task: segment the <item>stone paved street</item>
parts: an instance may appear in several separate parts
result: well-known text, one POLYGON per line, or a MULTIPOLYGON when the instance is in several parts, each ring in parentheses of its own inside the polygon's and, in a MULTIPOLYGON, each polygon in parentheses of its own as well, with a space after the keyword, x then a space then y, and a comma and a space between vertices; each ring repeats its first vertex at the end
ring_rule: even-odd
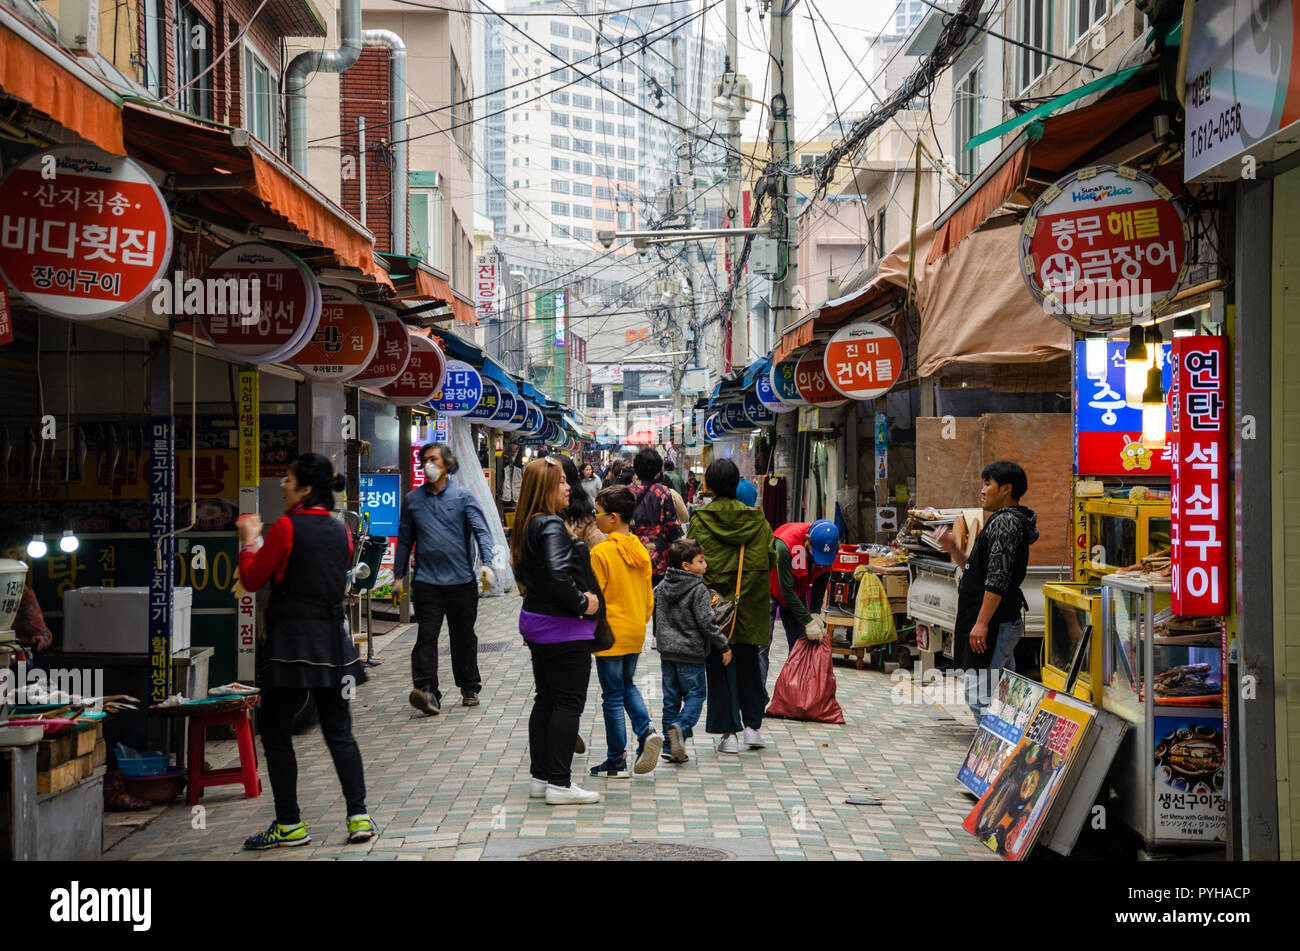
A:
MULTIPOLYGON (((312 859, 381 860, 513 858, 546 847, 629 840, 707 846, 739 858, 807 860, 996 859, 959 827, 972 802, 954 778, 971 736, 971 717, 964 707, 892 702, 909 687, 895 687, 884 673, 837 663, 838 696, 847 723, 837 726, 771 719, 763 725, 770 747, 728 756, 714 752, 705 733, 697 734, 697 759, 681 768, 662 764, 649 776, 607 781, 587 778, 587 768, 605 757, 598 684, 593 671, 582 729, 591 751, 574 759, 574 778, 605 795, 598 805, 555 807, 529 798, 526 724, 531 702, 531 671, 516 627, 519 599, 513 595, 482 601, 478 631, 484 691, 478 708, 449 705, 460 696, 451 684, 445 630, 440 644, 445 713, 428 719, 407 705, 413 625, 378 641, 381 664, 354 704, 354 725, 365 763, 369 807, 383 834, 367 844, 347 845, 344 832, 344 806, 333 766, 317 729, 297 738, 300 807, 313 835, 310 846, 254 853, 241 850, 243 838, 266 827, 274 811, 264 768, 262 797, 246 801, 236 786, 205 791, 202 816, 194 817, 182 798, 110 849, 105 859, 270 861, 312 859), (879 798, 877 806, 845 805, 846 798, 879 798)), ((658 655, 648 646, 639 673, 657 727, 661 710, 658 655)), ((209 744, 209 760, 215 767, 230 763, 234 743, 209 744)), ((786 655, 780 631, 772 648, 770 691, 786 655)))

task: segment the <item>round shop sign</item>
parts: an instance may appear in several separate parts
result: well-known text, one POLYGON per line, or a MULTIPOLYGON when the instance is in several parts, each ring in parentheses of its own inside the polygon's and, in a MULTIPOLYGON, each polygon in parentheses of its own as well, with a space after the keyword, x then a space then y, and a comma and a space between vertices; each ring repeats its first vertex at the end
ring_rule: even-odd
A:
POLYGON ((437 414, 449 417, 463 417, 472 412, 478 404, 483 394, 483 381, 477 370, 466 362, 452 359, 447 365, 447 373, 441 389, 433 396, 432 405, 437 414))
MULTIPOLYGON (((526 399, 517 395, 515 398, 515 408, 508 427, 504 427, 509 431, 517 431, 523 429, 528 417, 528 409, 530 405, 526 399)), ((526 435, 526 433, 521 433, 521 435, 526 435)))
POLYGON ((771 375, 768 373, 759 375, 755 381, 755 394, 763 406, 771 413, 778 414, 793 411, 795 407, 784 402, 777 394, 772 382, 771 375))
POLYGON ((343 382, 351 380, 371 363, 377 349, 379 338, 378 322, 367 304, 350 291, 333 287, 321 287, 322 307, 319 323, 311 338, 293 355, 290 361, 312 380, 343 382))
POLYGON ((826 346, 823 363, 826 375, 832 387, 840 394, 854 400, 871 400, 886 394, 897 381, 902 372, 903 354, 898 340, 890 330, 874 322, 862 321, 845 326, 836 332, 826 346))
POLYGON ((714 421, 715 429, 721 439, 722 438, 734 433, 734 429, 728 424, 724 407, 714 414, 714 421))
POLYGON ((440 388, 446 375, 447 361, 440 347, 426 336, 410 335, 411 353, 407 366, 395 381, 379 389, 380 393, 398 405, 416 405, 427 403, 440 388))
POLYGON ((742 408, 745 416, 755 427, 760 427, 773 425, 775 421, 775 414, 762 403, 756 392, 748 390, 743 397, 742 408))
POLYGON ((518 424, 513 421, 517 405, 523 401, 512 392, 500 387, 497 410, 488 424, 494 428, 509 432, 519 428, 518 424))
POLYGON ((500 390, 494 382, 481 378, 482 394, 479 401, 473 410, 465 418, 484 424, 489 423, 500 407, 500 390))
POLYGON ((1190 232, 1184 208, 1167 187, 1146 173, 1125 166, 1100 165, 1071 172, 1047 188, 1033 205, 1023 223, 1019 249, 1022 275, 1031 293, 1051 316, 1079 331, 1106 330, 1130 326, 1134 315, 1145 315, 1160 309, 1174 297, 1185 278, 1190 232))
POLYGON ((379 388, 393 382, 405 368, 411 354, 411 336, 400 318, 391 311, 377 310, 378 336, 376 351, 369 364, 349 380, 354 384, 371 388, 379 388))
POLYGON ((807 404, 825 409, 834 408, 844 405, 847 401, 831 384, 825 370, 824 357, 824 347, 815 347, 798 360, 795 377, 800 393, 807 404))
POLYGON ((314 275, 296 256, 270 245, 248 243, 229 248, 212 261, 202 277, 203 287, 237 287, 241 298, 256 302, 255 312, 243 315, 234 307, 204 308, 192 316, 204 336, 227 357, 254 364, 275 363, 295 354, 314 333, 319 323, 323 299, 314 275))
POLYGON ((721 438, 716 426, 716 414, 709 416, 705 421, 703 427, 704 438, 711 443, 721 438))
POLYGON ((541 409, 531 403, 527 403, 526 417, 521 428, 527 437, 538 437, 544 429, 546 421, 541 409))
POLYGON ((552 420, 547 420, 546 424, 540 436, 545 441, 553 444, 559 441, 562 434, 558 426, 552 420))
POLYGON ((735 431, 747 431, 753 428, 751 422, 746 416, 741 401, 727 403, 723 409, 723 417, 729 429, 735 431))
POLYGON ((798 361, 794 359, 788 359, 778 362, 774 362, 768 374, 772 389, 778 399, 789 408, 795 408, 808 404, 800 393, 796 381, 796 370, 798 361))
POLYGON ((167 204, 151 177, 134 161, 87 146, 67 146, 32 154, 9 170, 0 183, 0 274, 23 298, 46 313, 74 320, 95 320, 122 312, 154 292, 170 305, 172 295, 154 287, 172 259, 173 229, 167 204))

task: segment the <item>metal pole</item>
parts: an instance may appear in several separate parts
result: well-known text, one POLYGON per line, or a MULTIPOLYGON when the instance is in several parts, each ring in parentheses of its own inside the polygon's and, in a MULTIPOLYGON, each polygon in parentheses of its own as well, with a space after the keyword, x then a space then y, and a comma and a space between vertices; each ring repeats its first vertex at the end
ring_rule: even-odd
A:
MULTIPOLYGON (((688 94, 686 89, 680 38, 674 34, 672 40, 673 82, 677 103, 677 113, 679 130, 678 149, 679 174, 682 182, 684 206, 689 216, 694 217, 694 174, 693 158, 694 146, 687 126, 685 98, 688 94)), ((692 320, 692 325, 697 325, 695 318, 696 303, 693 261, 690 245, 683 248, 683 256, 687 274, 692 320)), ((672 379, 674 392, 680 393, 684 366, 683 356, 674 356, 673 361, 672 379)), ((676 332, 673 339, 686 339, 680 324, 679 309, 670 307, 670 322, 676 332)))
POLYGON ((359 159, 360 199, 360 222, 365 228, 367 220, 367 191, 365 125, 365 116, 357 116, 359 159))
MULTIPOLYGON (((741 204, 742 166, 740 155, 741 143, 741 124, 739 119, 728 118, 728 187, 729 227, 745 226, 741 204)), ((735 277, 735 287, 732 297, 732 356, 742 367, 749 364, 749 323, 747 283, 744 273, 735 277)), ((731 93, 735 93, 739 67, 737 25, 737 0, 726 0, 726 42, 727 68, 733 77, 731 93)), ((731 236, 726 243, 730 268, 734 268, 739 258, 741 245, 738 236, 731 236)))
MULTIPOLYGON (((794 94, 794 71, 795 59, 792 12, 799 0, 771 0, 771 85, 773 89, 771 153, 774 161, 784 167, 792 167, 792 105, 794 94)), ((779 280, 774 280, 773 295, 774 324, 777 336, 797 318, 794 309, 794 289, 797 282, 797 231, 793 225, 798 206, 795 175, 787 172, 782 178, 783 195, 773 205, 780 217, 779 241, 780 259, 784 262, 779 280)))

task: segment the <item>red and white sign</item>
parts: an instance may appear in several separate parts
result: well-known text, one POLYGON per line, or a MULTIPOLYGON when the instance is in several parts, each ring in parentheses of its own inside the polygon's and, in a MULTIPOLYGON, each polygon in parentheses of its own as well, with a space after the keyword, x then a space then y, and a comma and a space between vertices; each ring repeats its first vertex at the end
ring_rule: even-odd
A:
POLYGON ((827 409, 841 406, 849 402, 832 385, 825 369, 824 347, 815 347, 806 354, 798 359, 795 369, 795 382, 799 395, 809 405, 827 409))
POLYGON ((825 347, 824 368, 831 386, 842 395, 854 400, 871 400, 886 394, 897 381, 902 372, 903 356, 899 342, 890 330, 874 322, 862 321, 847 325, 836 332, 825 347))
POLYGON ((475 279, 476 315, 479 320, 489 319, 495 316, 497 305, 498 288, 497 263, 495 259, 481 258, 476 262, 475 279))
POLYGON ((427 481, 425 475, 421 458, 421 444, 416 444, 411 446, 411 481, 410 488, 413 490, 420 487, 427 481))
POLYGON ((370 364, 376 352, 379 338, 378 322, 367 304, 350 291, 333 287, 322 287, 322 312, 316 330, 304 346, 293 355, 291 362, 309 378, 315 380, 340 382, 350 380, 370 364))
MULTIPOLYGON (((216 348, 228 357, 255 364, 279 362, 295 354, 314 333, 319 323, 322 303, 321 289, 310 269, 294 255, 267 244, 248 243, 229 248, 212 261, 201 279, 206 287, 211 282, 257 282, 259 307, 256 313, 246 315, 235 312, 194 314, 194 319, 203 333, 216 348)), ((244 299, 252 299, 251 291, 244 299)))
POLYGON ((7 298, 7 289, 0 285, 0 345, 10 344, 14 338, 14 331, 12 317, 7 298))
POLYGON ((371 311, 378 317, 378 341, 375 353, 371 361, 349 381, 361 387, 380 388, 396 380, 406 367, 411 355, 411 335, 402 321, 394 312, 376 309, 371 311))
POLYGON ((379 389, 383 395, 398 405, 416 405, 428 402, 442 386, 446 375, 447 361, 440 347, 427 337, 411 334, 410 339, 412 349, 408 364, 396 380, 379 389))
POLYGON ((32 154, 5 175, 0 187, 0 273, 22 297, 45 312, 74 320, 94 320, 120 313, 145 298, 167 267, 172 254, 173 230, 167 203, 150 176, 136 162, 87 146, 68 146, 32 154))
POLYGON ((1227 351, 1222 336, 1178 337, 1173 340, 1173 383, 1170 397, 1175 458, 1171 479, 1172 609, 1176 615, 1220 617, 1228 614, 1227 529, 1227 506, 1232 503, 1227 491, 1228 446, 1227 351))
POLYGON ((1184 277, 1190 233, 1183 208, 1167 187, 1139 170, 1121 166, 1103 165, 1078 170, 1056 181, 1036 200, 1022 227, 1020 250, 1022 276, 1031 292, 1051 316, 1079 330, 1129 325, 1131 315, 1146 313, 1172 299, 1184 277))

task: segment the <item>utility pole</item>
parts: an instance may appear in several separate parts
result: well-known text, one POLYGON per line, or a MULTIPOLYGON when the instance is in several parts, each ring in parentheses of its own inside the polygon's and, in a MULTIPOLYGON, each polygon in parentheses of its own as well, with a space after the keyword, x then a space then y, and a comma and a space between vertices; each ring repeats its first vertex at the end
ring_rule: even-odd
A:
MULTIPOLYGON (((769 0, 772 60, 770 83, 774 91, 771 108, 771 154, 774 162, 785 168, 793 167, 792 140, 795 52, 793 41, 793 11, 799 0, 769 0)), ((778 219, 778 258, 781 268, 779 280, 774 278, 773 289, 774 328, 777 339, 794 320, 794 291, 797 281, 797 230, 794 222, 798 207, 796 181, 794 174, 787 172, 781 176, 781 192, 771 204, 778 219)))
MULTIPOLYGON (((741 204, 742 173, 741 150, 741 115, 745 110, 743 101, 733 99, 733 107, 728 116, 728 193, 729 227, 745 226, 741 204)), ((735 285, 732 295, 732 310, 731 317, 733 362, 746 367, 749 362, 749 338, 748 282, 743 272, 734 277, 735 285)), ((739 70, 737 20, 737 0, 726 0, 726 39, 727 71, 730 75, 730 92, 733 97, 739 93, 739 70)), ((737 236, 726 240, 730 274, 740 256, 741 242, 737 236)))
MULTIPOLYGON (((683 208, 688 215, 694 215, 694 146, 687 122, 685 101, 687 94, 683 62, 681 38, 675 32, 670 43, 672 48, 674 94, 677 102, 677 123, 679 128, 678 147, 678 166, 682 192, 683 208)), ((672 378, 674 395, 684 403, 674 406, 674 416, 687 413, 685 398, 681 392, 681 382, 684 375, 684 356, 674 356, 672 378)), ((693 245, 689 242, 682 247, 681 253, 687 274, 691 313, 695 312, 695 284, 692 252, 693 245)), ((680 325, 680 308, 673 308, 670 325, 675 329, 673 350, 679 349, 675 341, 685 341, 685 334, 680 325)))

